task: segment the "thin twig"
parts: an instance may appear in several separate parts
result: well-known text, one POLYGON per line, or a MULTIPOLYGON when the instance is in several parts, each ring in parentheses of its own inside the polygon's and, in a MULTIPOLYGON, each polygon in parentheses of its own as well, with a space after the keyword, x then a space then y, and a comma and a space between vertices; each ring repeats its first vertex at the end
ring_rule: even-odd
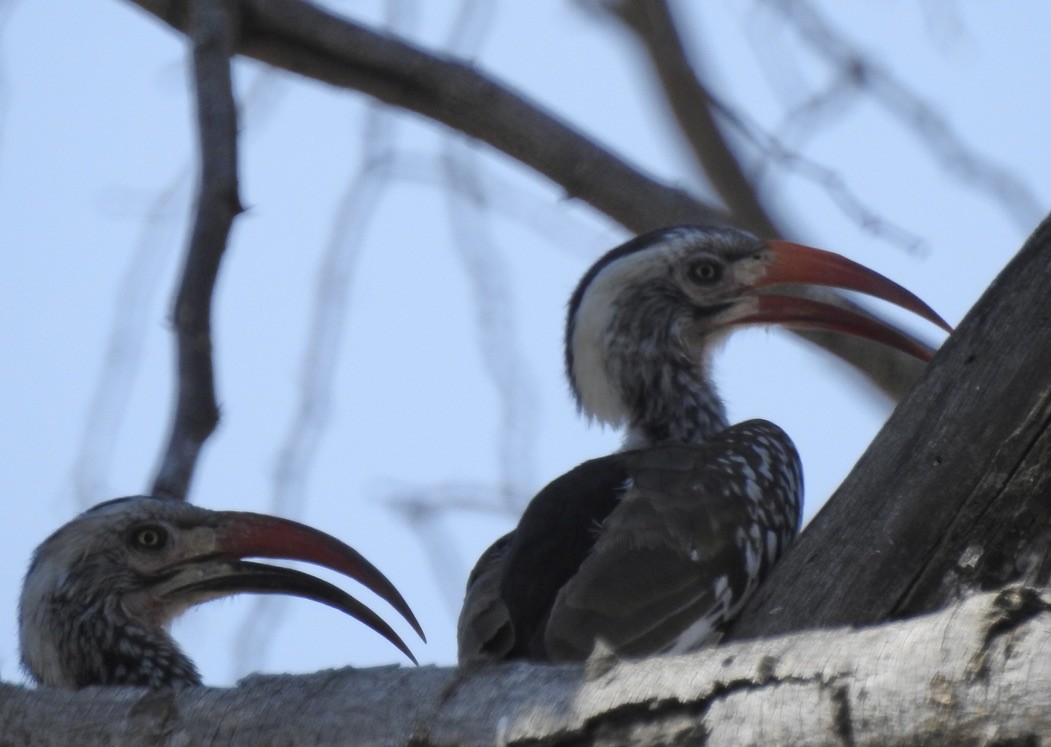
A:
POLYGON ((211 332, 211 311, 214 287, 234 217, 242 211, 238 194, 236 109, 232 90, 231 63, 238 26, 237 3, 233 0, 190 0, 187 14, 188 34, 193 44, 194 77, 197 102, 200 157, 200 172, 195 221, 174 308, 173 323, 177 333, 178 365, 176 406, 168 444, 153 483, 152 494, 185 501, 201 447, 218 423, 219 413, 215 395, 211 332))
POLYGON ((434 581, 452 619, 456 619, 463 601, 463 582, 469 572, 462 558, 462 548, 456 536, 443 524, 443 520, 458 512, 495 517, 506 521, 509 526, 520 516, 520 507, 509 506, 505 488, 481 484, 462 482, 431 484, 419 487, 387 487, 373 492, 385 495, 386 504, 401 515, 419 542, 433 572, 434 581))
POLYGON ((837 67, 850 71, 862 88, 890 114, 898 118, 924 145, 926 150, 950 176, 987 195, 1007 213, 1023 231, 1029 231, 1042 217, 1043 211, 1031 188, 1007 169, 969 147, 944 116, 880 65, 862 55, 854 45, 832 27, 807 0, 766 0, 768 4, 779 11, 811 49, 837 67))
MULTIPOLYGON (((390 181, 387 166, 390 159, 389 139, 392 134, 392 114, 386 106, 373 104, 367 114, 364 164, 350 181, 340 201, 326 251, 318 270, 317 292, 307 345, 302 363, 298 402, 277 457, 272 479, 273 490, 268 510, 286 517, 301 516, 305 502, 306 482, 331 412, 335 377, 351 287, 364 242, 365 229, 390 181)), ((236 672, 246 672, 260 667, 286 608, 285 600, 268 596, 259 596, 253 599, 249 613, 244 618, 233 653, 233 665, 236 672)))
POLYGON ((681 36, 665 0, 650 0, 640 2, 616 1, 595 4, 623 23, 643 46, 680 130, 698 161, 705 179, 710 183, 730 210, 737 224, 760 236, 773 238, 783 235, 783 230, 749 179, 739 158, 719 128, 708 91, 696 69, 697 61, 689 58, 681 36))
MULTIPOLYGON (((3 142, 4 128, 7 118, 9 91, 9 85, 6 67, 0 59, 0 143, 3 142)), ((18 0, 0 0, 0 36, 4 32, 18 0)))
POLYGON ((151 200, 137 242, 119 285, 103 361, 96 378, 93 394, 85 417, 80 443, 72 471, 74 498, 82 511, 108 494, 107 479, 122 420, 129 404, 149 326, 150 316, 147 312, 164 275, 163 270, 168 261, 173 261, 176 206, 184 207, 190 190, 191 168, 186 163, 151 200))
POLYGON ((921 254, 924 248, 923 238, 881 216, 873 209, 864 204, 847 185, 843 177, 833 169, 816 162, 785 146, 779 139, 762 129, 758 124, 739 109, 725 104, 713 96, 711 100, 713 106, 730 125, 768 160, 820 186, 833 202, 862 229, 913 254, 921 254))
MULTIPOLYGON (((723 105, 713 96, 687 56, 683 42, 667 5, 663 0, 641 2, 613 0, 595 4, 619 19, 634 33, 645 48, 682 132, 701 164, 705 178, 712 183, 740 223, 767 238, 782 234, 716 120, 718 116, 742 132, 766 152, 779 157, 781 164, 802 171, 821 183, 844 210, 852 211, 858 221, 874 232, 880 230, 889 234, 893 227, 862 206, 831 171, 779 149, 743 126, 744 116, 723 105)), ((854 337, 809 330, 791 330, 794 334, 820 347, 855 367, 878 393, 892 401, 899 399, 923 370, 923 364, 896 350, 854 337)), ((855 304, 842 294, 828 289, 804 289, 801 293, 815 299, 861 312, 889 323, 884 319, 855 304)), ((900 230, 893 237, 905 236, 900 230)))
MULTIPOLYGON (((477 340, 485 371, 498 393, 502 416, 495 433, 498 447, 499 483, 496 489, 488 491, 513 516, 525 507, 535 483, 534 469, 539 413, 532 373, 521 346, 508 268, 490 228, 490 206, 479 175, 478 162, 465 139, 452 133, 444 138, 443 158, 447 203, 455 248, 470 284, 478 335, 477 340)), ((403 497, 398 504, 409 528, 414 532, 430 563, 436 582, 454 619, 462 603, 465 568, 456 550, 458 543, 441 522, 451 505, 471 499, 455 494, 452 501, 438 503, 424 498, 403 497)), ((474 57, 486 35, 494 6, 487 0, 463 0, 454 22, 446 48, 464 59, 474 57)))
MULTIPOLYGON (((477 187, 485 196, 488 209, 529 229, 560 254, 589 262, 593 261, 611 246, 625 239, 624 231, 615 226, 605 228, 593 227, 572 211, 552 210, 550 201, 541 191, 528 189, 526 184, 503 176, 496 172, 487 161, 475 159, 475 178, 479 183, 477 187)), ((441 155, 401 147, 389 169, 394 179, 440 189, 467 190, 467 185, 449 181, 444 174, 444 160, 441 155)))
MULTIPOLYGON (((273 491, 269 501, 269 511, 285 517, 302 516, 306 499, 306 484, 329 420, 335 391, 335 378, 356 271, 365 245, 366 231, 392 181, 390 166, 394 158, 398 116, 394 109, 371 102, 366 111, 362 134, 363 152, 361 164, 351 177, 338 204, 327 246, 318 268, 316 297, 300 374, 298 402, 278 453, 272 477, 273 491)), ((260 668, 288 608, 286 599, 262 594, 254 598, 241 624, 232 654, 234 672, 245 672, 260 668)), ((414 3, 402 0, 387 4, 387 24, 402 30, 416 18, 414 3)))
POLYGON ((508 506, 522 510, 535 484, 534 467, 540 409, 537 402, 535 381, 527 357, 522 349, 521 334, 516 323, 509 269, 496 244, 485 218, 488 207, 474 168, 474 160, 467 145, 450 139, 445 146, 447 180, 458 187, 447 190, 455 247, 470 282, 478 335, 478 345, 485 370, 497 391, 501 405, 501 418, 497 428, 500 479, 508 506))

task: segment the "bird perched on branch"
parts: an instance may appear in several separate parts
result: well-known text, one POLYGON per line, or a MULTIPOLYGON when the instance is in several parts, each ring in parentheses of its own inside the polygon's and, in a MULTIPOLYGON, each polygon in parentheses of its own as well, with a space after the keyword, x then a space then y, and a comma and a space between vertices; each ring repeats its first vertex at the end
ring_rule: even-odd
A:
POLYGON ((316 600, 357 618, 391 642, 415 663, 412 653, 391 627, 372 610, 336 586, 297 570, 243 560, 252 557, 305 561, 332 569, 356 580, 392 605, 423 639, 423 631, 401 594, 370 562, 336 538, 296 522, 255 513, 211 511, 179 501, 141 496, 112 500, 93 507, 57 530, 36 549, 24 582, 19 608, 19 627, 22 663, 29 674, 41 685, 74 689, 90 685, 134 685, 155 688, 200 685, 200 673, 167 632, 171 621, 191 606, 241 592, 287 594, 316 600))
POLYGON ((584 463, 547 485, 529 504, 515 530, 496 541, 481 557, 470 576, 458 629, 459 656, 462 663, 519 658, 557 661, 586 659, 598 643, 620 656, 684 651, 714 642, 793 539, 800 525, 803 485, 799 457, 789 437, 770 421, 754 420, 730 426, 710 375, 710 354, 715 342, 737 327, 762 323, 829 330, 869 338, 926 360, 932 351, 903 334, 863 314, 803 297, 773 292, 784 286, 832 286, 869 294, 903 307, 951 331, 948 325, 915 295, 882 276, 839 255, 783 241, 764 241, 735 229, 682 226, 642 235, 607 253, 588 270, 570 299, 565 338, 566 372, 579 409, 591 419, 626 430, 623 451, 584 463))

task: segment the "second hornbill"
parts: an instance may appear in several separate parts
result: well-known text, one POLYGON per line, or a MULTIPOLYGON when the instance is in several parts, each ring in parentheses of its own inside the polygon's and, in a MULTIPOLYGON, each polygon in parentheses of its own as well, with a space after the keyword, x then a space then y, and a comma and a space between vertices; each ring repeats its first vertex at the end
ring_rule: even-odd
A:
POLYGON ((771 290, 786 286, 832 286, 874 295, 916 313, 951 332, 950 327, 915 295, 875 272, 835 254, 783 241, 764 241, 740 230, 685 225, 644 234, 607 253, 588 270, 570 298, 565 338, 566 373, 581 412, 606 425, 626 428, 623 451, 584 463, 550 483, 530 502, 516 528, 485 551, 470 576, 458 628, 459 657, 462 663, 519 658, 556 661, 586 659, 598 643, 618 655, 636 656, 687 650, 715 642, 795 536, 801 521, 803 484, 799 456, 787 434, 769 421, 753 420, 730 426, 710 375, 710 355, 715 343, 734 328, 761 323, 829 330, 870 338, 925 360, 932 354, 926 347, 874 319, 843 308, 771 290))
POLYGON ((141 496, 116 499, 96 505, 57 530, 36 549, 24 582, 18 611, 22 665, 35 681, 45 686, 75 689, 91 685, 134 685, 155 688, 193 686, 202 682, 197 669, 168 633, 171 621, 191 606, 237 593, 273 593, 294 595, 318 601, 351 615, 385 637, 415 663, 412 653, 391 627, 372 610, 336 586, 308 574, 288 568, 243 560, 250 557, 303 561, 323 566, 353 578, 392 605, 423 639, 422 629, 400 593, 380 571, 353 549, 329 535, 297 522, 255 513, 208 510, 175 500, 141 496))

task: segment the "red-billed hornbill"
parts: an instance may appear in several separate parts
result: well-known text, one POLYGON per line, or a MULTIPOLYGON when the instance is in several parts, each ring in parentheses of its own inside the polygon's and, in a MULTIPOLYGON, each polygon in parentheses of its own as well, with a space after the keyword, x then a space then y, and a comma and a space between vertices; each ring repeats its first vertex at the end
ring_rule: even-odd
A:
POLYGON ((193 686, 202 682, 198 671, 167 631, 172 620, 191 606, 237 593, 272 593, 293 595, 319 601, 357 618, 391 642, 415 663, 412 653, 390 626, 368 607, 334 585, 300 571, 243 560, 248 557, 284 559, 315 563, 353 578, 391 604, 423 638, 423 631, 404 599, 384 575, 356 551, 335 538, 303 524, 262 514, 208 510, 179 501, 140 496, 109 500, 90 509, 57 530, 36 549, 24 582, 18 611, 22 665, 37 682, 45 686, 75 689, 91 685, 134 685, 155 688, 193 686))
POLYGON ((642 235, 607 253, 587 271, 569 301, 565 343, 566 372, 580 410, 591 419, 626 430, 623 451, 579 465, 545 487, 529 504, 516 528, 484 552, 470 576, 458 630, 460 662, 524 658, 555 661, 587 659, 599 641, 616 655, 636 656, 687 650, 715 642, 794 537, 801 521, 802 477, 798 454, 787 434, 769 421, 753 420, 731 426, 710 377, 709 355, 716 341, 734 328, 761 323, 830 330, 869 338, 927 360, 931 351, 902 334, 866 316, 809 299, 773 292, 782 286, 832 286, 870 294, 899 305, 951 331, 948 325, 916 296, 881 275, 835 254, 783 241, 763 241, 737 229, 682 226, 642 235))

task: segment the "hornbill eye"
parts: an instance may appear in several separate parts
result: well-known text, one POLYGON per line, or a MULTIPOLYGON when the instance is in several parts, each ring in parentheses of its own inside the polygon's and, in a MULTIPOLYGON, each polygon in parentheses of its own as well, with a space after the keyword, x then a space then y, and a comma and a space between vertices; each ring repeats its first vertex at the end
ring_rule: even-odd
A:
POLYGON ((723 271, 723 267, 719 262, 712 258, 706 258, 692 263, 687 269, 687 276, 690 281, 700 285, 709 285, 721 279, 723 271))
POLYGON ((168 538, 168 532, 163 527, 156 525, 145 525, 134 529, 131 534, 129 540, 129 544, 136 549, 149 550, 158 550, 162 548, 167 544, 168 538))

